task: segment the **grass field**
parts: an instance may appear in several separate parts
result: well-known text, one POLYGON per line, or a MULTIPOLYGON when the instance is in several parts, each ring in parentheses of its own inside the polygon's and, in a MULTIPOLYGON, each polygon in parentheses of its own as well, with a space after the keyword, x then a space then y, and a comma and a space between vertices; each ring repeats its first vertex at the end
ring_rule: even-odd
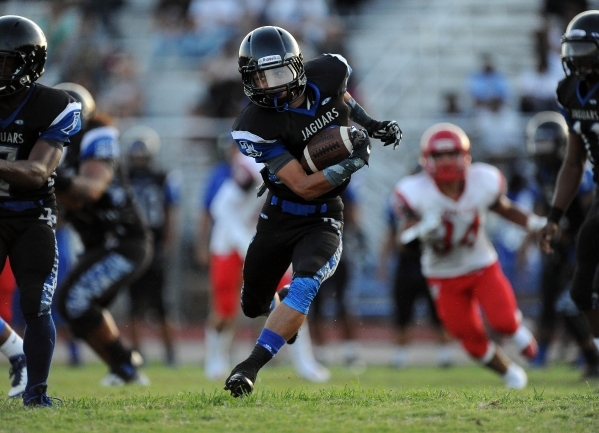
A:
POLYGON ((578 372, 567 366, 556 366, 546 370, 529 372, 529 387, 523 391, 506 390, 498 378, 480 367, 467 366, 445 369, 422 367, 399 370, 383 367, 371 367, 358 376, 343 368, 333 369, 333 378, 328 384, 312 384, 298 379, 291 368, 283 366, 268 367, 260 373, 254 394, 236 400, 222 390, 222 384, 205 381, 201 368, 193 366, 170 369, 157 365, 149 365, 145 370, 152 380, 151 387, 102 388, 98 384, 106 370, 102 365, 95 364, 76 369, 60 365, 53 366, 50 379, 51 390, 49 394, 63 399, 62 405, 53 409, 24 409, 20 400, 0 399, 0 432, 254 432, 504 432, 599 432, 599 382, 582 382, 578 372))

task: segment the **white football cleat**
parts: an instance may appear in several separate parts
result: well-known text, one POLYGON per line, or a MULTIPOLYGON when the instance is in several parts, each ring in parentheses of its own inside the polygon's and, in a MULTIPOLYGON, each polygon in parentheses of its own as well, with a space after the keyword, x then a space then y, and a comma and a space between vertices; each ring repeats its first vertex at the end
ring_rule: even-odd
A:
POLYGON ((503 380, 506 388, 519 389, 524 389, 527 385, 528 380, 526 372, 518 365, 514 363, 511 363, 508 368, 506 372, 503 376, 503 380))
POLYGON ((118 387, 126 385, 135 385, 148 386, 150 385, 150 381, 147 375, 138 371, 130 381, 126 381, 116 374, 114 373, 108 373, 100 382, 101 385, 107 387, 118 387))
POLYGON ((11 387, 8 393, 8 397, 11 398, 20 397, 25 391, 26 386, 28 378, 26 364, 26 360, 25 355, 17 355, 10 358, 11 367, 9 371, 9 377, 12 379, 11 383, 11 387))
POLYGON ((298 375, 302 378, 311 382, 320 383, 326 382, 331 379, 331 374, 329 370, 325 367, 316 361, 310 362, 305 362, 299 365, 296 365, 295 368, 298 375))

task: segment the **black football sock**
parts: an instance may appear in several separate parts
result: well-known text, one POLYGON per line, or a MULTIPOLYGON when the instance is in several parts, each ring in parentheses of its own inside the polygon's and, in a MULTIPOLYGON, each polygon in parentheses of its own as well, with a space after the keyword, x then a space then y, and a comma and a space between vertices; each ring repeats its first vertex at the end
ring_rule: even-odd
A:
POLYGON ((28 389, 38 384, 47 382, 48 377, 55 346, 56 334, 55 326, 51 315, 47 314, 42 316, 30 317, 25 318, 26 328, 23 340, 23 350, 26 357, 28 380, 26 387, 28 389))
POLYGON ((125 380, 130 380, 135 375, 136 371, 135 367, 132 365, 131 356, 131 350, 125 348, 119 338, 108 344, 105 348, 106 351, 110 357, 111 361, 110 365, 111 371, 125 380))
POLYGON ((273 355, 266 349, 263 346, 256 344, 250 356, 244 361, 237 366, 233 371, 234 374, 238 371, 242 371, 253 374, 251 380, 255 380, 258 371, 272 359, 273 355))

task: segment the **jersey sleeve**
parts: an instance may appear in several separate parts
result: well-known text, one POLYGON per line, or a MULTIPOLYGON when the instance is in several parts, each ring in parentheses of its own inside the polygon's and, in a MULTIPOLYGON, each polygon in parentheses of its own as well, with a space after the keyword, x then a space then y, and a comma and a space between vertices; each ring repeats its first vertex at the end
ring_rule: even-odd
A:
POLYGON ((199 201, 201 210, 205 211, 209 211, 212 203, 218 191, 226 179, 230 178, 231 174, 230 165, 226 163, 221 163, 214 168, 210 174, 205 187, 202 191, 202 196, 199 201))
POLYGON ((164 185, 165 201, 166 205, 174 207, 179 206, 181 201, 181 196, 183 184, 183 180, 181 172, 177 170, 173 170, 167 174, 164 185))
POLYGON ((263 163, 284 154, 288 152, 285 146, 281 141, 264 139, 257 135, 247 131, 232 131, 232 136, 236 142, 241 152, 245 155, 254 158, 256 162, 263 163))
POLYGON ((310 61, 305 64, 306 73, 308 80, 314 82, 323 92, 331 94, 342 94, 346 92, 348 80, 352 72, 352 69, 345 58, 338 54, 323 54, 310 61))
POLYGON ((118 139, 118 132, 115 127, 107 126, 96 128, 86 133, 82 139, 80 157, 81 161, 89 159, 95 159, 114 160, 120 156, 120 149, 118 139))
POLYGON ((477 186, 477 190, 483 202, 487 207, 491 207, 496 203, 500 196, 506 194, 506 181, 501 171, 495 167, 485 163, 473 163, 470 168, 472 175, 468 181, 473 182, 477 186))
POLYGON ((73 101, 67 104, 63 111, 58 115, 47 129, 40 134, 40 138, 43 139, 57 141, 65 143, 69 143, 69 137, 77 133, 81 128, 81 103, 73 101))
POLYGON ((558 110, 563 116, 568 126, 569 132, 573 132, 573 123, 571 115, 571 111, 567 107, 564 95, 565 95, 566 89, 569 85, 568 77, 558 83, 556 94, 556 98, 558 106, 558 110))
POLYGON ((389 206, 393 213, 396 219, 412 219, 417 218, 417 213, 414 208, 413 204, 410 204, 409 193, 404 182, 399 182, 396 186, 390 198, 389 206))

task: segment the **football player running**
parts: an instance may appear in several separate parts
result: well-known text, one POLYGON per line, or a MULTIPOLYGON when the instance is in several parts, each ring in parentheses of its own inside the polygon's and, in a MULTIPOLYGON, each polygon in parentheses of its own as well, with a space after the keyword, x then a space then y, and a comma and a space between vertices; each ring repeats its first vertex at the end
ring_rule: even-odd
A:
POLYGON ((334 273, 342 251, 343 205, 339 195, 348 184, 353 173, 368 164, 371 146, 369 136, 396 146, 401 138, 401 131, 395 121, 374 121, 347 91, 347 82, 352 70, 341 55, 326 54, 304 63, 300 48, 292 35, 280 27, 266 26, 253 30, 242 40, 239 52, 239 66, 245 93, 252 102, 240 113, 233 126, 232 135, 243 153, 266 166, 262 171, 264 186, 269 192, 257 226, 257 233, 248 249, 244 263, 241 305, 245 315, 252 318, 269 314, 270 306, 281 278, 291 263, 294 272, 287 296, 271 312, 250 356, 234 368, 224 384, 234 397, 251 393, 259 370, 296 334, 304 322, 311 303, 322 282, 334 273), (352 155, 341 162, 309 176, 298 163, 303 150, 313 135, 330 125, 348 126, 351 119, 363 126, 368 135, 361 133, 354 135, 352 155))
POLYGON ((24 406, 53 406, 52 399, 46 395, 48 376, 55 345, 56 331, 51 315, 52 298, 55 290, 58 259, 55 236, 56 216, 56 199, 54 193, 55 170, 68 139, 80 129, 80 104, 64 92, 34 83, 43 74, 47 51, 47 42, 42 30, 33 22, 23 17, 9 15, 0 17, 0 119, 0 207, 0 264, 3 268, 8 255, 20 294, 20 305, 26 325, 23 349, 27 362, 27 383, 23 397, 24 406))
MULTIPOLYGON (((567 75, 557 86, 557 98, 560 110, 568 125, 569 132, 565 158, 561 166, 548 216, 548 223, 540 232, 538 237, 539 245, 545 253, 553 252, 553 243, 558 237, 558 224, 578 193, 585 170, 587 159, 593 164, 593 179, 596 185, 599 180, 599 108, 597 101, 599 94, 599 10, 590 10, 577 15, 570 21, 562 38, 562 62, 567 75)), ((595 339, 596 344, 599 340, 599 283, 596 278, 599 261, 597 246, 599 239, 599 195, 595 194, 594 200, 579 231, 576 249, 576 264, 570 292, 572 299, 588 320, 595 339)))
POLYGON ((501 270, 496 252, 483 229, 488 210, 492 210, 504 218, 533 232, 541 228, 546 220, 533 214, 526 214, 505 196, 505 181, 499 169, 484 163, 471 163, 469 137, 458 127, 449 123, 439 123, 427 129, 421 139, 421 163, 424 168, 423 172, 403 178, 395 187, 396 210, 401 218, 400 240, 405 246, 418 239, 423 243, 422 271, 427 280, 440 320, 448 331, 459 340, 469 355, 486 367, 501 375, 507 388, 523 389, 527 384, 527 376, 523 369, 511 360, 487 336, 481 314, 481 309, 490 328, 511 340, 529 361, 536 355, 537 347, 533 334, 521 323, 521 317, 511 285, 501 270))
MULTIPOLYGON (((585 316, 574 305, 567 288, 571 280, 575 264, 574 254, 577 234, 594 196, 594 187, 591 170, 586 169, 583 182, 564 216, 561 226, 560 236, 552 242, 553 253, 543 256, 540 286, 540 295, 541 307, 537 329, 537 340, 539 344, 539 352, 531 366, 541 367, 546 365, 550 346, 560 319, 563 319, 564 329, 575 339, 586 362, 584 378, 599 377, 599 351, 595 344, 585 316)), ((568 136, 566 120, 559 112, 545 111, 535 114, 529 121, 526 128, 526 139, 528 154, 533 157, 535 164, 535 179, 538 192, 535 206, 544 215, 549 209, 558 173, 564 158, 568 136)))
POLYGON ((83 339, 109 367, 110 371, 101 383, 106 386, 117 386, 125 384, 149 384, 148 378, 137 370, 142 362, 140 354, 126 347, 121 340, 118 329, 107 307, 117 295, 119 290, 132 282, 145 271, 152 257, 152 235, 144 223, 139 208, 133 204, 133 197, 121 165, 118 132, 107 116, 96 112, 94 99, 87 89, 75 83, 62 83, 55 86, 66 91, 82 103, 83 129, 75 137, 59 168, 55 184, 59 201, 65 207, 65 218, 79 235, 85 250, 59 287, 57 295, 58 308, 74 336, 83 339))

